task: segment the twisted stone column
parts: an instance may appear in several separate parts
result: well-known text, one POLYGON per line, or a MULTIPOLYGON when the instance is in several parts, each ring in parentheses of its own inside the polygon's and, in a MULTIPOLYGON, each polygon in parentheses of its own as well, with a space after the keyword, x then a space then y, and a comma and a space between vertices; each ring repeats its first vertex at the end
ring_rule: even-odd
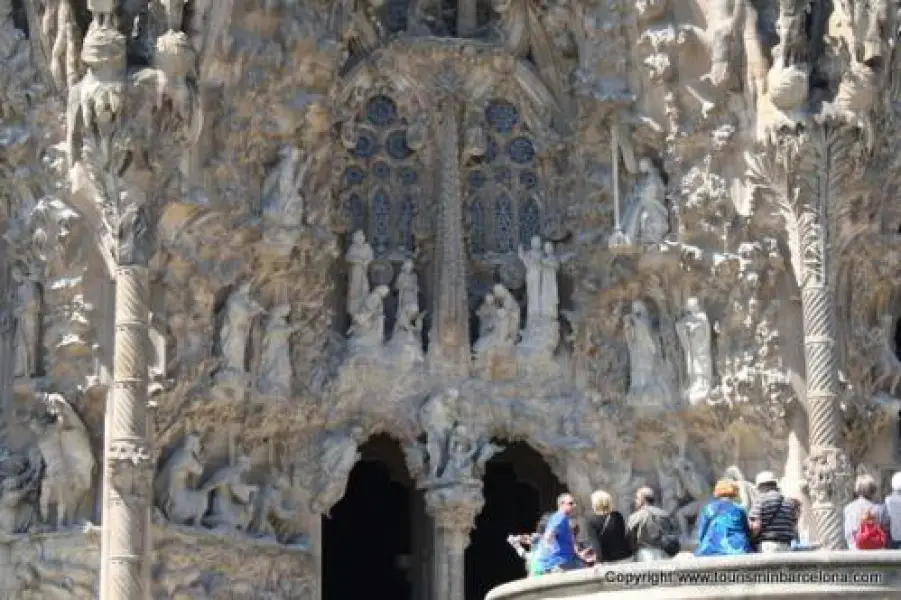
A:
POLYGON ((462 377, 468 375, 470 362, 469 318, 465 274, 465 253, 462 227, 463 219, 460 173, 460 129, 462 105, 455 96, 451 95, 440 102, 441 112, 438 118, 437 136, 438 148, 438 196, 440 204, 437 222, 436 249, 434 256, 434 304, 429 342, 429 368, 433 372, 462 377))
POLYGON ((116 268, 116 287, 113 386, 107 398, 106 415, 106 450, 104 461, 103 565, 101 587, 101 600, 142 600, 150 597, 149 564, 151 548, 149 530, 151 520, 153 464, 148 436, 147 403, 148 290, 149 286, 148 267, 141 265, 121 265, 116 268))
POLYGON ((801 292, 804 333, 804 347, 806 370, 806 396, 809 428, 810 452, 804 466, 805 476, 808 482, 818 540, 826 549, 842 549, 846 546, 843 531, 842 505, 848 500, 852 470, 849 458, 841 448, 843 436, 842 416, 838 400, 838 368, 835 347, 835 304, 826 274, 827 228, 818 224, 825 220, 825 211, 813 209, 802 216, 801 239, 806 241, 806 251, 802 260, 802 279, 801 292))
POLYGON ((460 482, 445 484, 425 490, 426 512, 432 517, 435 528, 431 593, 431 600, 465 600, 465 566, 464 555, 469 542, 469 534, 474 525, 475 518, 484 506, 481 480, 468 480, 460 482))

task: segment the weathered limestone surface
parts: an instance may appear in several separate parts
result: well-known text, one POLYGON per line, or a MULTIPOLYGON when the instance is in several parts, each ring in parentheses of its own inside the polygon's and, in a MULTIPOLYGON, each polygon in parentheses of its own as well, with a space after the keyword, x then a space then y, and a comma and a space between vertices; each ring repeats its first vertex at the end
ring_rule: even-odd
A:
POLYGON ((743 480, 764 468, 784 471, 784 487, 803 496, 811 537, 830 549, 842 548, 840 513, 855 472, 871 471, 883 478, 901 463, 899 325, 901 318, 901 120, 897 15, 888 1, 810 5, 794 1, 705 0, 701 2, 444 2, 0 0, 0 532, 3 557, 21 548, 4 591, 10 598, 100 596, 105 600, 182 597, 319 599, 322 555, 321 520, 342 497, 364 441, 385 432, 399 443, 433 524, 429 590, 436 600, 461 599, 465 548, 483 499, 484 468, 505 442, 524 441, 542 455, 559 480, 583 500, 598 486, 612 490, 624 504, 639 484, 655 485, 687 537, 713 480, 727 472, 743 480))

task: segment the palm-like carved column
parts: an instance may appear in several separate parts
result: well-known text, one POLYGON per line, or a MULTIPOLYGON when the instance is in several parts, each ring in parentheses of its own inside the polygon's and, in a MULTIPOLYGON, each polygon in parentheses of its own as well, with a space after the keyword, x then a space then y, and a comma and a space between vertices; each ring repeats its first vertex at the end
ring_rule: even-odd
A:
POLYGON ((752 181, 772 199, 782 214, 790 248, 793 267, 801 287, 806 375, 806 397, 810 451, 804 467, 811 497, 818 541, 827 549, 845 548, 841 507, 848 500, 853 473, 848 456, 843 447, 843 429, 842 414, 838 401, 838 361, 836 351, 834 272, 831 263, 834 226, 850 200, 848 192, 855 174, 855 152, 862 148, 860 129, 829 118, 806 123, 804 133, 779 133, 751 158, 750 173, 752 181))
POLYGON ((177 162, 186 145, 197 141, 200 114, 194 74, 195 56, 185 34, 170 29, 157 40, 154 66, 129 74, 126 69, 126 38, 117 30, 115 0, 88 0, 93 19, 83 44, 82 58, 88 73, 68 92, 67 135, 73 201, 93 226, 101 253, 116 284, 113 361, 113 384, 107 398, 104 438, 103 513, 100 592, 102 600, 141 600, 149 598, 153 461, 151 429, 148 416, 149 278, 148 266, 155 249, 155 233, 159 202, 167 187, 179 182, 177 162))
POLYGON ((437 193, 440 203, 437 224, 437 238, 434 266, 434 305, 429 342, 429 365, 431 370, 451 376, 467 376, 469 369, 470 358, 469 339, 469 319, 466 288, 462 198, 460 177, 461 117, 463 106, 462 95, 464 91, 462 77, 449 66, 436 77, 434 89, 437 96, 436 134, 438 146, 438 172, 437 193))
POLYGON ((480 481, 474 482, 462 481, 454 485, 429 489, 425 492, 426 508, 435 525, 435 538, 434 542, 432 600, 464 600, 465 564, 464 557, 469 541, 469 535, 477 516, 485 505, 480 481))

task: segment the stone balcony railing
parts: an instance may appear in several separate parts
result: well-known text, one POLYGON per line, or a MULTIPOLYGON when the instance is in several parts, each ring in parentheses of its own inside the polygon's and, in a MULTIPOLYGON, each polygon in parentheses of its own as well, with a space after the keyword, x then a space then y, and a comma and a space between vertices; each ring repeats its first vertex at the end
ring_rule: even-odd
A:
POLYGON ((486 600, 604 600, 608 599, 675 600, 766 599, 818 600, 839 597, 845 600, 885 600, 901 598, 901 551, 879 551, 825 551, 696 558, 682 555, 670 561, 619 564, 520 580, 497 587, 486 596, 486 600))

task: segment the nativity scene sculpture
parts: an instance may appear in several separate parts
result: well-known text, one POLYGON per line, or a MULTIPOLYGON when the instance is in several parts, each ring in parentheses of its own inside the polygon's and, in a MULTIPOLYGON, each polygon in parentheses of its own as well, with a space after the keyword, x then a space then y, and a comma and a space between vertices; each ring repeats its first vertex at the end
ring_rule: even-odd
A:
POLYGON ((683 393, 691 405, 701 404, 707 401, 713 385, 712 334, 712 329, 708 318, 702 307, 698 298, 690 297, 686 302, 685 309, 686 313, 676 324, 676 331, 685 356, 686 374, 686 385, 683 393))
POLYGON ((59 528, 75 524, 79 507, 88 500, 92 488, 96 465, 87 428, 74 409, 61 394, 52 393, 41 396, 45 411, 34 416, 30 424, 36 438, 36 444, 44 464, 44 470, 41 482, 39 505, 41 519, 46 523, 53 522, 51 515, 55 510, 55 524, 59 528))
POLYGON ((666 410, 675 406, 675 384, 670 366, 665 360, 659 336, 652 323, 646 303, 639 301, 634 301, 631 312, 623 316, 625 336, 629 351, 630 375, 627 402, 638 409, 659 410, 666 410))

